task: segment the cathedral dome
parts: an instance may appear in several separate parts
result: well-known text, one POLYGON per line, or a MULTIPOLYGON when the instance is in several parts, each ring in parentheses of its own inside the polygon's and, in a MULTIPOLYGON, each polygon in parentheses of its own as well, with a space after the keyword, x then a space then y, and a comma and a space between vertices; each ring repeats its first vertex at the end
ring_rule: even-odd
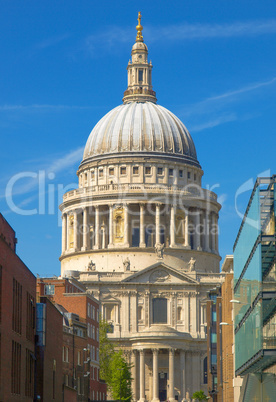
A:
POLYGON ((93 129, 86 144, 83 157, 83 162, 88 159, 97 157, 116 156, 121 156, 126 153, 144 154, 148 153, 161 154, 174 155, 186 162, 199 166, 195 148, 193 141, 188 131, 182 122, 171 112, 165 108, 150 101, 144 102, 131 102, 123 104, 113 109, 102 118, 93 129))

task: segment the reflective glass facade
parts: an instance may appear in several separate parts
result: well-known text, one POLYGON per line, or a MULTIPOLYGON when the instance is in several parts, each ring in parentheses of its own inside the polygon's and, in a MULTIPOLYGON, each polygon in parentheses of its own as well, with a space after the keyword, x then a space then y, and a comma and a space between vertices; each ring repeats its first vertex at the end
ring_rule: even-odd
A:
POLYGON ((269 178, 259 178, 255 185, 234 246, 234 281, 235 317, 234 321, 235 331, 235 364, 236 374, 245 374, 251 372, 261 372, 266 367, 276 362, 276 304, 275 300, 276 294, 275 267, 275 186, 276 176, 269 178))

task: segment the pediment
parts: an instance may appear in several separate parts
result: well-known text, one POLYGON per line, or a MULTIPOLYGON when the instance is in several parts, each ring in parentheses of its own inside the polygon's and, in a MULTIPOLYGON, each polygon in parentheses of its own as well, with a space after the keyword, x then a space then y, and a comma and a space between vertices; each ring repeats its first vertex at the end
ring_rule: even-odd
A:
POLYGON ((162 284, 175 283, 173 284, 182 283, 187 283, 196 285, 200 283, 188 274, 180 271, 167 265, 164 263, 157 263, 144 269, 122 280, 123 283, 155 283, 162 284))
POLYGON ((101 299, 102 304, 103 303, 119 303, 120 301, 120 300, 110 295, 108 295, 106 296, 101 299))

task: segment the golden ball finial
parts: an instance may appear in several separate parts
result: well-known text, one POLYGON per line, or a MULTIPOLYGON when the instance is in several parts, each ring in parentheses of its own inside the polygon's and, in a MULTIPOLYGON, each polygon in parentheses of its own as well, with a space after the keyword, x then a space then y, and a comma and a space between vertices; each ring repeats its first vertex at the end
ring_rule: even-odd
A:
POLYGON ((142 16, 140 11, 138 14, 138 25, 136 26, 137 34, 136 38, 136 42, 141 41, 139 42, 143 42, 143 38, 142 34, 143 26, 141 24, 141 18, 142 16))

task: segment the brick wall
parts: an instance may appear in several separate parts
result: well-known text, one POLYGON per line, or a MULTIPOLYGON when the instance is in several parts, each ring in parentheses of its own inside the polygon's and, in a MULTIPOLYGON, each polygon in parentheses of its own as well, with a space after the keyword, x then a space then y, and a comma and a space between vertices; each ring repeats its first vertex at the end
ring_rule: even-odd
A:
POLYGON ((26 385, 26 375, 33 385, 34 379, 34 374, 33 370, 35 349, 34 340, 35 327, 30 329, 30 318, 28 312, 32 311, 35 307, 35 293, 36 279, 30 271, 17 255, 15 251, 16 240, 14 231, 0 213, 0 312, 0 400, 6 401, 23 400, 29 401, 33 400, 32 391, 26 385), (29 367, 26 367, 26 360, 31 359, 29 367), (17 283, 17 289, 13 287, 17 283), (17 307, 15 311, 15 304, 17 307))

